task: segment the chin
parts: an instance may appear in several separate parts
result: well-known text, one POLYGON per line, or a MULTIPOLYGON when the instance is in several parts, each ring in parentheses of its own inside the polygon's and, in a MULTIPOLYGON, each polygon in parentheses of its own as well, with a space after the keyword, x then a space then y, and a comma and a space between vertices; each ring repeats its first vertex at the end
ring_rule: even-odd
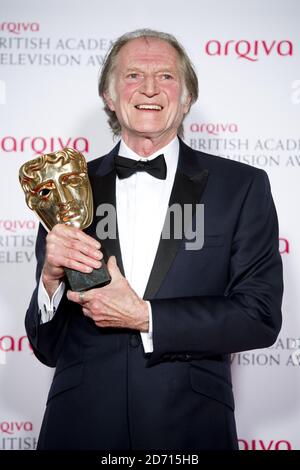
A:
POLYGON ((146 126, 138 128, 137 128, 133 131, 136 133, 147 136, 149 135, 149 136, 153 135, 160 134, 164 131, 162 128, 157 128, 146 126))

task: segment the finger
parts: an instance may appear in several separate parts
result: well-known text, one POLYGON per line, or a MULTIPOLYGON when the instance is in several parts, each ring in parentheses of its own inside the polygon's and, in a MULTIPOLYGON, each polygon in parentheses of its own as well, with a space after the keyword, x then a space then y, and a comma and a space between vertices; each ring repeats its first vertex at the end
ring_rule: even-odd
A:
POLYGON ((74 253, 72 257, 67 257, 63 255, 59 254, 54 254, 48 253, 47 257, 47 261, 49 265, 53 266, 55 268, 61 268, 59 267, 67 268, 79 271, 85 273, 91 273, 95 269, 99 268, 101 266, 101 262, 92 259, 84 256, 79 253, 74 253))
POLYGON ((101 328, 116 328, 119 327, 113 324, 109 321, 105 320, 100 320, 102 321, 95 321, 96 326, 100 327, 101 328))
POLYGON ((90 291, 86 291, 85 290, 83 299, 82 300, 82 295, 80 295, 80 292, 77 292, 69 290, 67 292, 67 298, 72 301, 80 304, 83 305, 90 301, 91 297, 91 295, 90 291))
POLYGON ((88 317, 91 317, 90 311, 86 308, 83 307, 82 310, 84 315, 88 317))
POLYGON ((71 240, 68 245, 70 249, 78 251, 88 256, 97 260, 101 260, 103 257, 103 253, 99 250, 101 249, 96 249, 85 243, 81 241, 75 240, 71 240))
POLYGON ((47 239, 47 247, 46 252, 48 257, 51 256, 53 260, 59 256, 80 262, 80 263, 85 264, 94 268, 99 268, 101 264, 97 263, 103 258, 102 252, 98 249, 93 248, 80 241, 72 239, 66 239, 57 237, 56 235, 52 234, 51 238, 47 239))
MULTIPOLYGON (((51 235, 53 236, 47 240, 47 247, 46 251, 48 255, 52 255, 54 256, 59 255, 84 263, 86 262, 88 258, 99 261, 103 258, 103 254, 100 250, 90 246, 80 241, 72 239, 60 238, 55 235, 51 235), (84 255, 88 257, 84 259, 84 255)), ((98 264, 87 262, 86 264, 95 268, 100 267, 98 264)))
POLYGON ((93 248, 98 249, 102 246, 101 245, 100 242, 96 240, 92 237, 81 230, 79 228, 70 226, 63 224, 56 224, 52 230, 53 233, 56 234, 61 237, 65 237, 67 239, 72 239, 81 241, 93 248))
POLYGON ((101 254, 94 255, 94 257, 91 257, 84 254, 77 250, 70 249, 66 249, 63 255, 61 255, 66 261, 69 265, 66 267, 71 267, 72 269, 76 269, 77 264, 95 269, 96 269, 100 268, 101 264, 102 264, 100 260, 101 254))
POLYGON ((113 279, 115 279, 119 277, 123 277, 118 267, 115 256, 111 256, 108 261, 107 263, 107 267, 110 274, 113 279))

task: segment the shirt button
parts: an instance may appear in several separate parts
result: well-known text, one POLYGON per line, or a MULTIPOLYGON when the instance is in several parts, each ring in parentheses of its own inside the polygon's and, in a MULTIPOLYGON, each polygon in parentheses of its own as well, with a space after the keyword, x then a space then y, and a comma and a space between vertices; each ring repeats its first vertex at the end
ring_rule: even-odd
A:
POLYGON ((130 345, 131 347, 136 348, 140 345, 141 342, 140 335, 136 334, 132 334, 130 337, 130 341, 129 339, 130 345))

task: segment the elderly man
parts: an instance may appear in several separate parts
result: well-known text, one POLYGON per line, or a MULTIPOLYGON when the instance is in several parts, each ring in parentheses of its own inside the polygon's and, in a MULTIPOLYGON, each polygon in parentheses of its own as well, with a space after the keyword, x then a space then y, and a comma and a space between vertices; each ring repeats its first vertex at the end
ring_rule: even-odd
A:
POLYGON ((94 194, 95 210, 102 203, 115 205, 117 214, 117 236, 97 241, 96 230, 99 217, 95 215, 93 224, 85 233, 73 227, 57 224, 46 237, 45 229, 40 229, 37 244, 37 285, 26 318, 26 328, 36 356, 45 364, 56 368, 39 439, 38 449, 142 449, 165 450, 237 449, 237 441, 230 370, 230 353, 269 346, 275 341, 281 326, 282 271, 278 247, 277 219, 266 173, 252 167, 192 150, 181 140, 183 119, 197 98, 197 78, 186 52, 172 35, 149 30, 140 30, 124 35, 115 42, 103 66, 99 87, 112 131, 122 139, 109 154, 89 163, 89 174, 94 194), (171 230, 169 238, 161 236, 168 210, 173 204, 194 209, 192 227, 197 229, 197 205, 204 204, 204 246, 200 249, 188 249, 185 237, 178 239, 171 230), (82 294, 67 290, 64 280, 64 266, 86 273, 100 266, 103 253, 107 261, 112 283, 104 287, 92 289, 82 294))

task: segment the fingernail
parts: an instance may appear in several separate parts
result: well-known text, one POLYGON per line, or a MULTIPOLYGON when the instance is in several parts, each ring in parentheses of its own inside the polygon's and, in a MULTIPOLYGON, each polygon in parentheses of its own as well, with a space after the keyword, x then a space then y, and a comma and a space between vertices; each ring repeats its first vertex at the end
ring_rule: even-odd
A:
POLYGON ((86 267, 85 270, 87 273, 91 273, 93 270, 93 268, 91 267, 86 267))

